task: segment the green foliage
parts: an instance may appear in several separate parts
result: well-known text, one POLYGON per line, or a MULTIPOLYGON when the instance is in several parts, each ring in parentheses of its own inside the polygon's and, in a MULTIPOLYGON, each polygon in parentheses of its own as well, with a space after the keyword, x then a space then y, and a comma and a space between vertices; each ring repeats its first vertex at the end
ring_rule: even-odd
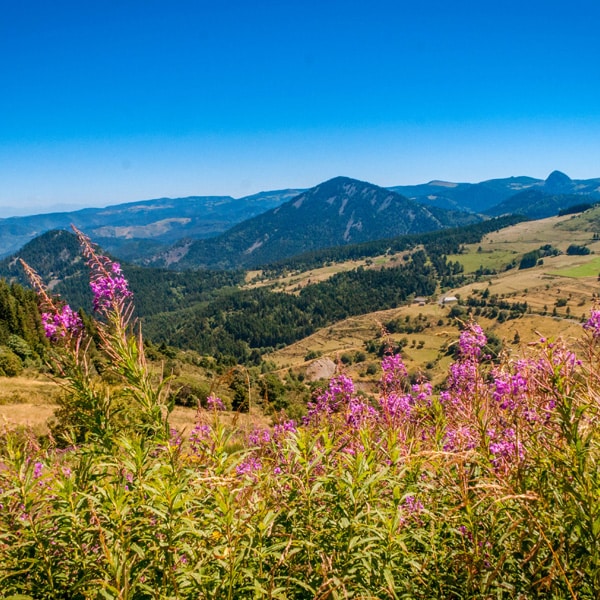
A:
POLYGON ((563 209, 559 210, 558 215, 563 216, 571 214, 575 214, 583 212, 593 207, 595 204, 587 203, 579 203, 563 209))
POLYGON ((259 392, 262 403, 264 407, 267 411, 274 411, 278 412, 287 409, 289 405, 289 398, 284 383, 280 380, 278 376, 272 373, 266 373, 259 381, 259 392))
POLYGON ((322 352, 317 350, 311 350, 305 355, 304 359, 305 361, 309 361, 313 360, 322 356, 322 352))
POLYGON ((219 236, 189 243, 176 268, 216 268, 220 269, 243 268, 254 268, 309 251, 387 238, 400 234, 411 234, 471 223, 482 219, 476 215, 441 209, 427 208, 392 191, 364 182, 342 177, 337 177, 303 193, 295 200, 240 224, 219 236), (354 223, 361 226, 348 227, 349 215, 354 223))
POLYGON ((35 354, 42 355, 48 344, 41 323, 36 294, 30 290, 26 290, 20 284, 8 284, 6 280, 0 278, 0 344, 8 346, 23 358, 27 358, 35 354))
POLYGON ((333 247, 311 252, 306 252, 297 256, 274 262, 264 267, 267 273, 275 275, 287 270, 307 271, 321 266, 329 262, 333 263, 379 256, 389 253, 393 254, 406 251, 419 246, 424 246, 428 254, 441 257, 445 255, 458 253, 461 244, 471 244, 480 242, 485 234, 519 223, 525 219, 521 216, 510 215, 487 220, 480 223, 472 224, 457 228, 444 229, 440 231, 401 236, 358 244, 333 247))
POLYGON ((371 376, 374 375, 378 372, 378 368, 376 364, 377 363, 369 363, 367 366, 366 370, 366 374, 371 376))
MULTIPOLYGON (((59 452, 23 435, 4 435, 0 447, 3 468, 0 472, 0 576, 4 596, 39 598, 183 599, 210 598, 243 599, 368 598, 528 598, 574 598, 594 600, 600 590, 599 518, 600 452, 596 406, 588 385, 597 386, 597 348, 588 345, 588 365, 578 372, 564 345, 553 341, 535 354, 531 364, 540 380, 527 389, 544 407, 549 393, 556 405, 544 423, 533 423, 515 410, 512 425, 519 428, 523 451, 500 463, 485 436, 463 449, 451 448, 445 433, 455 417, 432 397, 421 405, 414 420, 353 423, 346 421, 359 397, 305 426, 255 431, 248 438, 214 412, 205 415, 186 443, 175 437, 167 440, 132 432, 116 435, 110 445, 90 442, 59 452)), ((476 387, 460 410, 471 411, 463 426, 476 430, 478 415, 490 420, 499 409, 482 370, 476 387)), ((515 372, 508 362, 496 370, 496 377, 515 372)), ((401 378, 387 384, 407 385, 401 378)))
POLYGON ((548 256, 556 256, 560 254, 559 250, 549 244, 546 244, 538 249, 525 253, 522 258, 519 264, 519 269, 524 269, 531 268, 539 264, 543 263, 542 258, 548 256))
POLYGON ((486 214, 492 215, 509 214, 521 214, 533 219, 540 219, 560 214, 569 214, 569 210, 580 211, 575 207, 581 207, 582 196, 578 194, 549 193, 536 189, 529 189, 514 195, 497 205, 486 211, 486 214))
POLYGON ((170 381, 169 385, 170 401, 179 406, 193 407, 206 406, 206 400, 210 394, 209 385, 205 382, 201 382, 191 377, 180 376, 170 381))
POLYGON ((33 352, 30 345, 22 338, 17 335, 13 334, 8 337, 6 345, 16 354, 22 359, 30 358, 33 352))
POLYGON ((272 292, 263 288, 250 290, 224 292, 213 302, 166 314, 156 315, 144 320, 144 331, 155 341, 193 349, 200 353, 214 356, 227 355, 234 357, 236 362, 251 362, 253 350, 278 347, 292 343, 309 335, 318 329, 350 316, 398 306, 412 295, 429 295, 435 292, 437 283, 436 274, 423 252, 415 252, 407 263, 397 267, 378 270, 358 269, 337 274, 328 280, 304 288, 298 296, 272 292))
POLYGON ((8 346, 0 346, 0 376, 14 377, 20 375, 23 369, 23 365, 19 356, 12 351, 8 346))
MULTIPOLYGON (((319 265, 328 260, 343 260, 408 250, 404 264, 383 270, 363 269, 337 275, 329 280, 304 288, 297 297, 264 289, 244 290, 235 289, 243 280, 243 273, 218 271, 178 272, 125 265, 124 270, 136 299, 136 315, 141 318, 145 335, 160 347, 149 349, 150 355, 157 350, 163 357, 174 351, 171 347, 194 349, 201 354, 213 356, 221 365, 232 365, 239 362, 249 365, 260 364, 262 354, 304 338, 320 328, 350 316, 398 306, 413 296, 433 294, 438 286, 455 286, 466 280, 459 263, 445 260, 447 255, 458 251, 462 244, 478 242, 484 234, 518 221, 513 217, 490 220, 463 228, 401 237, 358 245, 340 247, 294 258, 268 269, 267 273, 319 265)), ((28 245, 27 257, 40 262, 42 276, 59 280, 55 290, 74 306, 91 311, 87 268, 77 255, 73 236, 65 232, 53 232, 28 245)), ((5 310, 12 324, 6 326, 3 340, 2 291, 0 287, 0 343, 6 343, 10 333, 20 335, 38 355, 46 342, 40 327, 34 296, 29 291, 31 308, 34 313, 26 334, 11 315, 21 310, 17 301, 5 310)), ((10 276, 24 278, 21 268, 11 267, 10 276)), ((96 355, 95 366, 101 371, 106 367, 96 355)))
POLYGON ((570 244, 566 252, 569 255, 588 255, 592 252, 588 247, 580 245, 574 244, 570 244))

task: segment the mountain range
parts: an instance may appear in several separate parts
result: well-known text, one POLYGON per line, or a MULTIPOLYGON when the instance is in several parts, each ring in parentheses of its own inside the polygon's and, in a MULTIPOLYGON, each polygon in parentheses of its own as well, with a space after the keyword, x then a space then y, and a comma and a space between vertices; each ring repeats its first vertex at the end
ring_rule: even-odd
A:
MULTIPOLYGON (((555 170, 544 180, 523 176, 489 180, 478 183, 457 183, 442 181, 432 181, 428 183, 414 186, 397 186, 389 188, 424 205, 433 206, 493 215, 506 214, 517 209, 518 213, 534 218, 529 212, 528 204, 521 201, 509 202, 511 198, 516 197, 525 192, 535 192, 538 199, 547 196, 577 195, 577 203, 582 202, 582 197, 589 201, 600 201, 600 178, 585 180, 573 180, 563 173, 555 170)), ((557 213, 558 209, 554 212, 543 215, 550 216, 557 213)), ((559 208, 568 208, 565 204, 559 208)))
POLYGON ((10 255, 36 236, 53 229, 65 229, 74 223, 107 251, 123 260, 177 269, 200 268, 251 268, 307 251, 468 224, 492 216, 517 213, 533 219, 550 216, 575 204, 600 202, 600 179, 574 180, 559 171, 553 171, 545 181, 527 176, 495 179, 473 184, 436 181, 418 185, 386 188, 344 177, 337 177, 307 190, 289 189, 265 192, 237 199, 227 196, 202 196, 174 199, 164 198, 68 212, 0 219, 0 257, 10 255))
POLYGON ((214 238, 192 241, 184 240, 153 260, 152 264, 180 269, 200 268, 253 268, 309 251, 330 247, 376 240, 472 223, 480 220, 476 215, 443 209, 426 207, 395 192, 372 184, 344 177, 336 177, 300 194, 293 199, 277 207, 243 222, 214 238))
POLYGON ((0 256, 5 256, 16 251, 33 238, 52 229, 69 229, 72 223, 90 236, 106 250, 127 258, 135 258, 140 255, 150 255, 184 237, 197 239, 217 235, 238 223, 270 209, 295 196, 303 190, 289 189, 261 193, 237 199, 227 196, 198 196, 182 198, 164 198, 114 205, 103 208, 90 208, 74 211, 15 217, 0 219, 0 256))

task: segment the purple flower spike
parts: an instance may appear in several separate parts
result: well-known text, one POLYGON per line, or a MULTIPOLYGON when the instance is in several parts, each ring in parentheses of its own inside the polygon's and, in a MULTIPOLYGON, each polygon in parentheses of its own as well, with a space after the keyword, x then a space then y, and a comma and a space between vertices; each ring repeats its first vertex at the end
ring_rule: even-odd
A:
POLYGON ((482 329, 477 323, 469 323, 463 332, 461 333, 459 341, 459 348, 462 357, 467 358, 475 359, 479 357, 481 353, 481 350, 487 342, 487 338, 482 329))
POLYGON ((600 310, 591 310, 590 317, 587 321, 583 326, 586 330, 590 331, 595 341, 600 337, 600 310))
POLYGON ((76 335, 83 330, 83 324, 79 314, 73 311, 69 305, 64 305, 59 312, 53 313, 42 313, 41 317, 46 337, 54 341, 68 336, 66 335, 76 335))
MULTIPOLYGON (((90 282, 90 286, 94 295, 93 304, 94 309, 98 312, 107 312, 114 303, 132 296, 132 292, 129 289, 127 280, 122 276, 113 276, 109 274, 104 276, 100 276, 90 282)), ((115 262, 112 266, 114 272, 114 267, 118 266, 118 272, 120 272, 120 266, 115 262)))
POLYGON ((211 395, 206 399, 207 407, 212 410, 219 411, 224 411, 225 407, 221 399, 213 395, 211 395))
POLYGON ((40 462, 36 462, 34 466, 33 478, 38 479, 42 476, 43 467, 43 464, 40 462))

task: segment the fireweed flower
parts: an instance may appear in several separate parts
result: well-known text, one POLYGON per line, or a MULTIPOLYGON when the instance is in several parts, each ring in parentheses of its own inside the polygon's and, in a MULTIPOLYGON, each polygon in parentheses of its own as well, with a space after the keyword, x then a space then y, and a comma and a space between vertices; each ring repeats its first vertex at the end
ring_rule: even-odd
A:
POLYGON ((458 343, 461 357, 468 359, 477 359, 480 357, 482 349, 487 342, 487 338, 481 327, 476 322, 470 322, 462 332, 458 343))
POLYGON ((415 400, 422 404, 431 405, 432 399, 433 388, 431 383, 427 381, 422 381, 417 384, 414 384, 412 387, 413 394, 415 394, 415 400))
POLYGON ((405 384, 408 373, 406 367, 403 362, 400 354, 389 354, 384 356, 381 362, 382 372, 382 376, 379 382, 379 386, 383 394, 389 394, 394 393, 399 394, 405 391, 405 384))
POLYGON ((43 469, 43 464, 40 462, 36 462, 34 466, 33 476, 35 479, 39 479, 42 475, 43 469))
POLYGON ((54 341, 71 336, 76 337, 83 329, 83 323, 78 313, 74 312, 68 304, 66 304, 60 308, 56 308, 55 312, 46 312, 42 313, 41 317, 46 337, 54 341))
POLYGON ((398 394, 393 392, 388 394, 382 394, 379 399, 379 402, 384 418, 394 421, 410 417, 415 403, 413 396, 409 394, 398 394))
POLYGON ((281 423, 275 425, 273 431, 273 437, 277 440, 283 440, 288 434, 292 434, 297 432, 296 424, 294 420, 288 420, 281 423))
POLYGON ((199 455, 208 448, 212 439, 212 430, 210 426, 202 423, 197 423, 190 433, 189 440, 192 454, 199 455))
POLYGON ((346 424, 352 428, 357 429, 364 425, 368 422, 376 418, 377 414, 374 408, 360 398, 352 397, 348 403, 345 415, 346 424))
POLYGON ((492 457, 492 463, 495 468, 505 470, 522 461, 525 457, 525 451, 521 442, 517 437, 515 430, 512 428, 506 428, 498 434, 493 431, 488 431, 488 436, 492 440, 489 445, 489 450, 492 457))
POLYGON ((221 399, 215 396, 211 395, 206 400, 207 408, 216 411, 224 411, 225 409, 224 405, 221 399))
POLYGON ((514 372, 501 371, 497 369, 493 371, 493 391, 492 396, 502 410, 514 411, 519 407, 526 404, 530 386, 529 385, 528 362, 524 360, 518 360, 514 366, 514 372))
POLYGON ((170 428, 170 432, 169 445, 172 447, 181 447, 182 443, 183 443, 183 439, 180 433, 177 429, 174 428, 170 428))
POLYGON ((241 476, 246 475, 250 475, 257 471, 262 470, 262 464, 259 459, 253 456, 250 456, 243 462, 239 464, 236 468, 237 474, 241 476))
POLYGON ((456 404, 462 400, 467 400, 473 397, 479 383, 480 376, 478 370, 478 363, 473 360, 464 360, 454 363, 450 366, 447 382, 447 389, 440 394, 440 400, 444 403, 456 404))
POLYGON ((598 340, 600 337, 600 310, 592 310, 589 318, 583 326, 583 328, 591 333, 594 340, 598 340))
POLYGON ((127 280, 121 274, 120 264, 107 262, 103 267, 99 269, 100 265, 92 260, 88 263, 92 269, 94 275, 90 284, 93 294, 93 306, 95 311, 103 313, 108 311, 115 303, 132 296, 132 292, 129 289, 127 280))
POLYGON ((107 257, 98 253, 88 237, 76 228, 73 228, 83 249, 83 253, 87 260, 87 264, 91 270, 90 284, 93 294, 93 306, 95 311, 106 315, 116 308, 120 313, 124 307, 124 302, 133 295, 129 288, 128 282, 123 275, 120 264, 112 261, 107 257))
POLYGON ((418 513, 423 512, 424 508, 423 504, 412 495, 407 495, 404 500, 403 507, 407 512, 412 513, 418 513))
POLYGON ((424 505, 412 495, 407 495, 404 499, 403 503, 398 507, 401 512, 401 516, 399 522, 400 526, 404 526, 411 522, 415 524, 421 524, 422 522, 419 516, 424 510, 424 505))
POLYGON ((20 262, 28 278, 38 295, 43 312, 42 311, 41 318, 46 337, 55 342, 61 339, 74 339, 78 342, 81 341, 81 335, 83 332, 83 323, 78 313, 74 312, 68 304, 64 304, 49 296, 45 286, 37 272, 21 259, 20 262))
POLYGON ((332 414, 342 412, 349 404, 355 393, 354 383, 350 378, 344 375, 341 375, 332 379, 329 383, 329 387, 321 394, 316 398, 316 402, 312 402, 308 403, 308 413, 304 420, 305 424, 319 422, 321 418, 331 416, 332 414))
POLYGON ((479 435, 471 428, 467 426, 460 426, 456 427, 448 427, 445 434, 443 449, 448 452, 456 452, 460 451, 471 450, 477 446, 479 435))
POLYGON ((270 443, 271 439, 271 435, 268 429, 254 429, 248 436, 248 442, 253 446, 261 446, 270 443))

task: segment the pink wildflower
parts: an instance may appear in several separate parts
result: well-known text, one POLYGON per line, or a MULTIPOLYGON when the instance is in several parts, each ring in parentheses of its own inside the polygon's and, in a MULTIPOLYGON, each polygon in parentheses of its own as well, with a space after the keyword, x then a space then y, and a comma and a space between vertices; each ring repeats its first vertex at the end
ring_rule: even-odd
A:
POLYGON ((211 395, 206 399, 207 407, 215 411, 224 411, 225 409, 224 405, 221 399, 213 395, 211 395))
POLYGON ((482 348, 484 347, 487 342, 487 338, 481 327, 476 322, 471 322, 466 327, 461 334, 459 340, 459 346, 461 357, 465 358, 476 359, 480 356, 482 348))
POLYGON ((41 317, 46 337, 56 342, 59 338, 64 338, 70 335, 75 336, 83 330, 83 323, 78 313, 73 311, 69 305, 65 304, 61 308, 57 308, 55 312, 46 312, 42 313, 41 317))
POLYGON ((236 471, 238 475, 250 475, 259 470, 262 469, 262 464, 258 458, 251 456, 241 463, 236 467, 236 471))
POLYGON ((600 337, 600 310, 592 310, 589 318, 583 326, 583 328, 589 331, 592 335, 595 341, 600 337))

